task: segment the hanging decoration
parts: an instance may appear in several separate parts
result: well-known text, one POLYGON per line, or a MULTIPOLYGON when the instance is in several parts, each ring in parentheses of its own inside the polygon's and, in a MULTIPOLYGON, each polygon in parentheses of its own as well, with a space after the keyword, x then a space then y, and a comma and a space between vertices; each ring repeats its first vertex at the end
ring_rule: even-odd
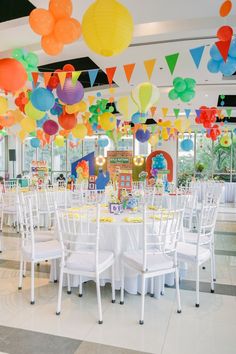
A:
POLYGON ((184 79, 180 77, 178 77, 173 80, 173 84, 174 88, 170 91, 169 92, 168 97, 172 100, 180 99, 181 101, 186 103, 191 101, 195 96, 195 92, 196 82, 194 79, 190 78, 186 78, 184 79))
POLYGON ((148 112, 149 109, 159 101, 160 95, 160 90, 154 85, 148 82, 145 82, 140 84, 133 89, 131 93, 131 97, 138 107, 140 113, 144 113, 148 112))
POLYGON ((17 91, 21 89, 25 86, 27 79, 27 73, 24 67, 20 62, 13 58, 3 58, 5 59, 0 59, 0 89, 1 89, 7 93, 13 93, 13 94, 17 91))
POLYGON ((225 134, 221 137, 220 141, 220 145, 223 147, 227 147, 226 148, 231 146, 232 144, 232 140, 229 134, 225 134))
POLYGON ((38 57, 35 53, 26 51, 25 49, 17 48, 12 51, 12 57, 21 63, 24 67, 27 73, 28 80, 31 81, 33 80, 32 76, 32 72, 36 72, 38 71, 37 67, 39 63, 39 61, 38 57))
POLYGON ((189 139, 186 139, 182 140, 180 145, 182 150, 188 152, 193 150, 194 145, 192 140, 188 138, 189 139))

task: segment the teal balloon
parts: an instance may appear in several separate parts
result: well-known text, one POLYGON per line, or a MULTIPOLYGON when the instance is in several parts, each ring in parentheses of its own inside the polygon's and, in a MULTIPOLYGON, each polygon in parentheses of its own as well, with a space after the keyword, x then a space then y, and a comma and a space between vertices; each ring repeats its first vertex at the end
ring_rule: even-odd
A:
POLYGON ((30 141, 31 146, 34 148, 39 148, 40 144, 40 140, 37 138, 32 138, 30 141))
POLYGON ((195 91, 191 90, 186 90, 186 91, 180 94, 180 97, 181 101, 186 103, 191 101, 195 96, 195 91))
POLYGON ((54 105, 55 103, 55 99, 51 91, 45 88, 42 88, 40 87, 33 90, 30 98, 32 105, 37 109, 41 111, 47 111, 51 109, 54 105))
POLYGON ((228 57, 227 62, 222 61, 222 63, 220 65, 220 69, 221 73, 225 76, 232 76, 236 71, 236 59, 230 58, 229 59, 228 57))
POLYGON ((179 77, 175 78, 173 82, 174 88, 176 92, 180 93, 186 90, 186 84, 184 79, 179 77))
POLYGON ((189 151, 193 150, 194 145, 192 140, 190 139, 185 139, 181 142, 180 146, 181 144, 181 149, 184 151, 189 151))
POLYGON ((235 58, 236 58, 236 39, 235 39, 233 40, 232 40, 229 51, 229 53, 228 53, 230 57, 235 58))
POLYGON ((221 61, 223 60, 222 56, 219 51, 216 45, 213 45, 210 50, 210 54, 211 58, 215 60, 216 61, 221 61))
POLYGON ((179 98, 179 96, 178 92, 175 91, 175 89, 173 89, 169 91, 168 96, 170 100, 175 100, 179 98))
POLYGON ((131 118, 131 120, 133 124, 137 124, 140 123, 140 119, 141 117, 140 112, 137 112, 133 114, 131 118))
POLYGON ((12 53, 12 57, 19 61, 19 59, 24 59, 24 52, 21 48, 17 48, 13 50, 12 53))
POLYGON ((186 84, 188 90, 189 89, 194 90, 196 85, 196 81, 194 79, 190 78, 188 78, 184 79, 184 80, 186 84))
POLYGON ((210 59, 208 62, 207 67, 208 71, 212 73, 218 73, 220 70, 220 66, 221 62, 219 61, 215 61, 214 59, 210 59))
POLYGON ((30 53, 29 52, 25 58, 25 60, 28 64, 30 66, 34 68, 36 68, 39 62, 38 56, 35 53, 31 52, 30 53))

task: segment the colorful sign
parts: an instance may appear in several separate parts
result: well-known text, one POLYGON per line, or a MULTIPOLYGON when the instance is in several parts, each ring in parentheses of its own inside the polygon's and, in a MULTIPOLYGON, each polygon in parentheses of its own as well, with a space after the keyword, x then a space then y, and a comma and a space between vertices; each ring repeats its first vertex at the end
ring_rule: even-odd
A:
POLYGON ((132 161, 133 155, 132 151, 108 151, 107 154, 107 168, 112 178, 114 177, 118 170, 121 172, 128 173, 132 173, 132 161))

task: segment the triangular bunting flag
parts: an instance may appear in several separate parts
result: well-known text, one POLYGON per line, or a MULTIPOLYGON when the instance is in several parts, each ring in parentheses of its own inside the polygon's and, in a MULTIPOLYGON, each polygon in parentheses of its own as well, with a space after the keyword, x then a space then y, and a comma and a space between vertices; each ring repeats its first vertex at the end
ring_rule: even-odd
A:
POLYGON ((156 59, 150 59, 152 60, 148 60, 144 61, 144 64, 149 81, 150 79, 151 81, 151 78, 155 64, 156 63, 156 59))
POLYGON ((196 113, 196 115, 198 118, 201 112, 201 110, 200 109, 196 109, 195 111, 196 113))
POLYGON ((179 115, 180 111, 180 109, 174 108, 173 111, 176 118, 177 119, 179 115))
POLYGON ((205 47, 206 46, 201 46, 196 48, 190 49, 190 53, 195 64, 197 68, 198 69, 200 65, 202 57, 205 47))
POLYGON ((179 53, 176 53, 171 55, 165 56, 165 58, 167 63, 170 71, 171 75, 173 75, 177 62, 179 55, 179 53))
POLYGON ((154 106, 150 108, 151 115, 153 118, 156 112, 157 108, 158 107, 154 106))
POLYGON ((88 73, 91 87, 93 87, 94 84, 96 80, 98 73, 99 69, 91 69, 93 70, 89 70, 88 73))
POLYGON ((185 109, 185 114, 187 118, 189 118, 191 111, 191 109, 185 109))
POLYGON ((127 64, 123 65, 123 66, 125 73, 128 83, 130 82, 131 78, 132 75, 136 64, 127 64))
POLYGON ((92 105, 95 99, 95 96, 88 96, 88 99, 89 105, 92 105))
POLYGON ((44 74, 43 72, 44 79, 44 83, 46 88, 48 85, 48 83, 51 77, 52 73, 50 72, 46 72, 44 74))
POLYGON ((229 109, 226 109, 226 113, 228 118, 230 118, 232 113, 232 109, 231 108, 227 108, 229 109))
POLYGON ((36 87, 38 81, 39 73, 37 72, 33 72, 31 73, 33 80, 34 86, 36 87))
POLYGON ((167 116, 168 112, 169 109, 167 108, 162 108, 162 114, 164 118, 167 116))
POLYGON ((110 67, 105 69, 106 71, 107 76, 109 85, 112 85, 113 80, 117 67, 110 67))
POLYGON ((217 46, 217 47, 221 55, 225 62, 227 61, 229 51, 231 42, 231 40, 229 41, 219 41, 214 44, 217 46))
POLYGON ((61 88, 63 89, 67 73, 62 71, 61 72, 57 72, 57 73, 59 80, 61 88))
POLYGON ((74 71, 70 74, 72 74, 72 84, 75 86, 77 82, 79 77, 80 77, 81 73, 81 71, 74 71))

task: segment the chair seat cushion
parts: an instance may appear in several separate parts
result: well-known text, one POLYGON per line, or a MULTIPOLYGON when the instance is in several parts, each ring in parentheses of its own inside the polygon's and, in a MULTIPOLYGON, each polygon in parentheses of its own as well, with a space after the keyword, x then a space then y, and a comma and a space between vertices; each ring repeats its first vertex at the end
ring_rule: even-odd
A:
MULTIPOLYGON (((147 256, 147 262, 146 271, 151 271, 149 272, 170 269, 174 267, 173 259, 169 256, 164 254, 158 253, 154 251, 153 253, 148 253, 147 256)), ((139 271, 143 271, 143 252, 142 250, 138 250, 136 251, 130 251, 124 252, 123 257, 124 261, 139 271)))
MULTIPOLYGON (((185 242, 178 242, 177 250, 178 258, 179 259, 186 261, 189 261, 196 262, 197 258, 197 245, 185 242)), ((198 259, 200 263, 203 262, 204 262, 210 258, 211 254, 209 249, 202 246, 199 246, 199 250, 198 259)))
POLYGON ((35 231, 35 242, 44 242, 49 241, 54 239, 54 231, 47 231, 42 230, 38 231, 35 231))
MULTIPOLYGON (((83 251, 78 252, 80 253, 75 253, 69 256, 66 261, 65 267, 72 270, 91 272, 95 272, 96 270, 95 257, 95 251, 85 250, 83 251)), ((114 259, 114 255, 113 252, 107 251, 100 251, 99 254, 98 267, 99 271, 100 271, 107 268, 112 264, 114 259)))
MULTIPOLYGON (((60 258, 62 255, 62 250, 60 242, 56 240, 50 240, 52 241, 48 241, 35 243, 35 251, 34 258, 37 259, 45 259, 56 258, 60 258)), ((24 246, 23 246, 22 250, 25 258, 32 259, 32 251, 31 244, 28 245, 24 246)))

